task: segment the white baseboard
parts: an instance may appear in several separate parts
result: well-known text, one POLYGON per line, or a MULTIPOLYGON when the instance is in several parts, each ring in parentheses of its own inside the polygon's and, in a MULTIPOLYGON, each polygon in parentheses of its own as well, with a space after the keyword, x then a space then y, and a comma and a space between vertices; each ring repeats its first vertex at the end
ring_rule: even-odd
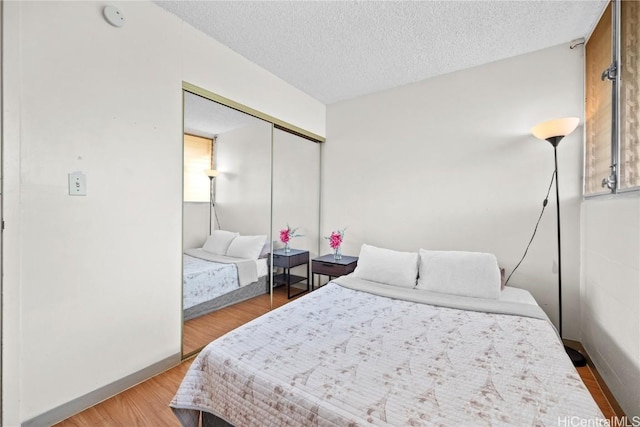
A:
POLYGON ((23 427, 33 427, 50 426, 66 419, 119 393, 156 375, 181 363, 181 354, 177 353, 147 367, 130 375, 57 407, 35 417, 25 421, 20 425, 23 427))

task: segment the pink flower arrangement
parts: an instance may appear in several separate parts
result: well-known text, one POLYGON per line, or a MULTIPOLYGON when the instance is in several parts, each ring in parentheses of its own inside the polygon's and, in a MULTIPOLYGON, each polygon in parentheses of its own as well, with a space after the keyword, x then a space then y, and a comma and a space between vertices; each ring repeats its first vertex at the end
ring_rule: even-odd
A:
POLYGON ((290 240, 291 238, 290 231, 292 231, 288 228, 280 231, 280 239, 282 243, 288 243, 290 240))
POLYGON ((346 228, 342 230, 332 231, 330 236, 325 238, 329 240, 330 247, 335 250, 339 248, 341 245, 343 241, 344 235, 346 228))
POLYGON ((329 238, 330 241, 330 245, 332 249, 337 249, 341 245, 343 237, 339 232, 332 232, 329 238))
POLYGON ((280 241, 284 244, 288 244, 292 237, 297 237, 302 236, 295 233, 299 229, 297 228, 291 228, 288 224, 286 229, 284 229, 280 230, 280 241))

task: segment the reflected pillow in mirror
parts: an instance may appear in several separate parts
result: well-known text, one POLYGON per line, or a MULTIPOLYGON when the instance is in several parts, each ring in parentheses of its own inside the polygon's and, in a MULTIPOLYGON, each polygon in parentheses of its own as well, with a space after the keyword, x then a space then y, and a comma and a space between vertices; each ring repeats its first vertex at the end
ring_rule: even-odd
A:
POLYGON ((238 236, 231 242, 227 250, 226 255, 232 257, 257 260, 265 243, 267 236, 265 235, 258 235, 256 236, 238 236))
MULTIPOLYGON (((269 242, 270 241, 265 241, 265 242, 260 253, 259 258, 267 258, 270 253, 270 250, 271 246, 269 242)), ((273 243, 274 243, 275 246, 275 240, 273 243)))
POLYGON ((207 240, 202 248, 204 251, 220 255, 225 255, 227 251, 229 246, 234 239, 239 236, 240 233, 221 230, 214 230, 210 236, 208 236, 207 240))
POLYGON ((357 266, 353 274, 356 278, 397 286, 411 288, 415 287, 418 274, 418 254, 414 252, 402 252, 363 244, 359 256, 357 266))

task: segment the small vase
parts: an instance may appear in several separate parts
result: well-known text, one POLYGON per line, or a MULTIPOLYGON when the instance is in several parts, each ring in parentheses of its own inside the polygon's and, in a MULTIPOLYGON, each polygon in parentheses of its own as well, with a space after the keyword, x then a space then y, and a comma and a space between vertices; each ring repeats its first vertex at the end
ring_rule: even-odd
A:
POLYGON ((338 247, 334 249, 334 259, 336 260, 340 260, 342 258, 341 247, 338 247))
POLYGON ((289 243, 290 242, 286 242, 284 245, 284 251, 285 253, 289 253, 291 250, 289 243))

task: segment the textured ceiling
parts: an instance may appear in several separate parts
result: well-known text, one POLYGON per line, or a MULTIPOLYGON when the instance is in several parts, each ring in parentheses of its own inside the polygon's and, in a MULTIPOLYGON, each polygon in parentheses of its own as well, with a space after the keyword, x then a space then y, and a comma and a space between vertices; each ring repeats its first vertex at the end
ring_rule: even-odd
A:
POLYGON ((201 97, 185 91, 184 108, 184 129, 185 133, 211 138, 217 135, 237 129, 254 125, 261 122, 261 120, 249 115, 201 97))
POLYGON ((557 45, 587 36, 606 5, 606 1, 590 1, 529 0, 525 1, 227 1, 155 1, 159 5, 248 59, 315 98, 327 104, 422 80, 428 78, 557 45))

